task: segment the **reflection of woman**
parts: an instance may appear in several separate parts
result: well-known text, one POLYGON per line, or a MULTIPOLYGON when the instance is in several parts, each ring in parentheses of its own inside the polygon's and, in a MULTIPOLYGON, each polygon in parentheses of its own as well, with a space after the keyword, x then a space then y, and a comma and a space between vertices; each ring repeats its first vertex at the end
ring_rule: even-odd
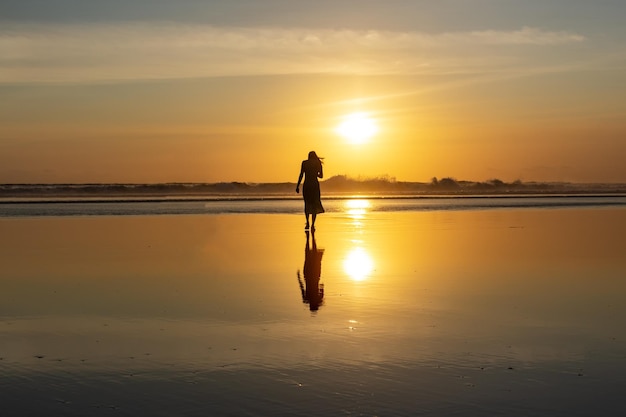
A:
POLYGON ((323 173, 322 160, 318 157, 314 151, 309 152, 307 160, 302 161, 301 168, 295 192, 299 193, 300 184, 304 175, 303 196, 305 207, 306 224, 305 229, 309 229, 309 216, 312 216, 311 229, 315 230, 316 215, 325 211, 321 203, 320 188, 318 178, 323 178, 323 173))
POLYGON ((318 249, 316 244, 315 235, 312 236, 312 248, 309 243, 309 233, 307 230, 306 234, 305 257, 303 272, 305 282, 304 283, 298 270, 297 275, 302 295, 303 303, 308 304, 311 311, 317 311, 323 303, 324 291, 324 285, 320 284, 321 270, 321 262, 324 251, 323 249, 318 249))

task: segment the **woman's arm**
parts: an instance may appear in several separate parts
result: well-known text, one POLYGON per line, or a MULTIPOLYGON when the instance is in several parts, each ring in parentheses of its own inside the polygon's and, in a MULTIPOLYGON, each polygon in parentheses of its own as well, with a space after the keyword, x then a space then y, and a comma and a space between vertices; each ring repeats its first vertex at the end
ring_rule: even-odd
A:
POLYGON ((320 178, 323 178, 323 166, 320 162, 320 168, 318 173, 318 177, 320 178))
POLYGON ((299 187, 301 183, 304 173, 304 161, 301 165, 301 168, 299 176, 297 183, 296 190, 297 193, 299 193, 299 187))

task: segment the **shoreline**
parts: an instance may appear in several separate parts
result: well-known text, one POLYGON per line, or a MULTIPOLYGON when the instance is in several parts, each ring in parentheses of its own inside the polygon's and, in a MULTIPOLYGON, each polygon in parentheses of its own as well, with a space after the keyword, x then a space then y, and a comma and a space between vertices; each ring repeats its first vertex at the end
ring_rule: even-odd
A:
MULTIPOLYGON (((302 214, 301 196, 284 197, 270 196, 257 197, 243 196, 238 197, 228 196, 207 198, 122 198, 118 197, 106 198, 82 198, 18 199, 0 200, 0 218, 78 216, 199 215, 239 214, 302 214)), ((514 196, 510 195, 452 196, 351 196, 328 196, 323 200, 326 212, 351 216, 372 213, 429 212, 540 209, 626 208, 626 195, 536 195, 514 196)))

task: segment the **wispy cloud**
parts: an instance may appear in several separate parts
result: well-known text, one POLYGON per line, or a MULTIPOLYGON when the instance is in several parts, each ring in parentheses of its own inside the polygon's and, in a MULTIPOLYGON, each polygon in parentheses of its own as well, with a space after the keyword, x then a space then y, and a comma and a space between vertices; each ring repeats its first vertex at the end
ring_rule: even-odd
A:
POLYGON ((62 25, 6 24, 0 30, 0 83, 52 82, 87 82, 196 77, 315 73, 356 74, 475 72, 494 66, 510 65, 522 59, 519 54, 529 54, 528 49, 534 50, 584 42, 586 38, 580 34, 526 27, 510 31, 496 31, 492 30, 433 34, 417 32, 332 30, 325 29, 234 28, 166 23, 127 23, 123 24, 62 25))

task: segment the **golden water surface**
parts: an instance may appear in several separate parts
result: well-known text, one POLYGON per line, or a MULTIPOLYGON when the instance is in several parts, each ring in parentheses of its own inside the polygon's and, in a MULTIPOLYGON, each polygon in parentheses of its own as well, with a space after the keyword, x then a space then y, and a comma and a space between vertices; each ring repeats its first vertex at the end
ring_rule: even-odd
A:
POLYGON ((388 412, 471 410, 476 416, 502 412, 516 414, 525 407, 546 415, 567 414, 599 401, 607 412, 620 409, 614 390, 625 387, 626 355, 626 209, 490 210, 372 213, 367 200, 347 201, 344 212, 320 215, 315 234, 305 234, 303 216, 276 214, 22 218, 0 219, 0 364, 4 375, 1 398, 14 409, 82 412, 109 405, 131 414, 147 404, 136 397, 147 394, 155 415, 176 415, 161 399, 166 391, 173 402, 189 401, 189 410, 244 413, 246 405, 265 414, 334 415, 338 409, 370 415, 388 412), (316 412, 306 408, 319 397, 329 397, 327 407, 316 412), (105 386, 130 384, 127 391, 105 391, 105 386), (265 382, 263 394, 251 389, 260 378, 265 382), (296 387, 301 403, 291 403, 296 387), (155 392, 143 394, 148 386, 155 392))

